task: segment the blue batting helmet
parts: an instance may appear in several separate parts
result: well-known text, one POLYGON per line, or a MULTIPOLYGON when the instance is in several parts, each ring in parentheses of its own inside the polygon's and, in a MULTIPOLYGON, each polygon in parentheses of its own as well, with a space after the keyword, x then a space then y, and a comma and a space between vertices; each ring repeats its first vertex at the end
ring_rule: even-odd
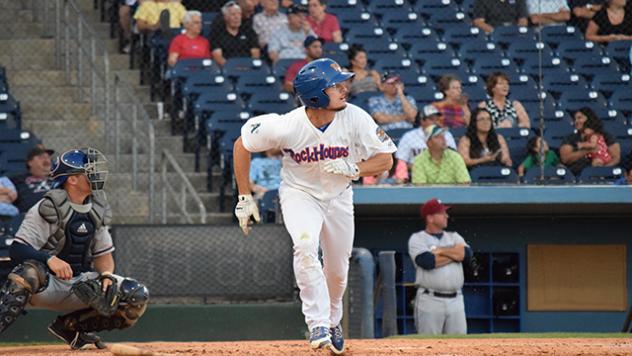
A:
POLYGON ((331 59, 327 58, 321 58, 304 65, 298 73, 294 81, 294 90, 304 106, 315 108, 324 108, 328 106, 329 102, 329 98, 325 93, 326 89, 351 78, 356 74, 349 72, 343 72, 338 63, 331 59))
POLYGON ((54 163, 50 174, 53 180, 53 189, 61 188, 69 175, 85 174, 87 177, 93 190, 98 190, 103 189, 107 175, 107 161, 102 153, 96 149, 92 148, 82 149, 83 150, 75 149, 65 152, 58 157, 54 163))

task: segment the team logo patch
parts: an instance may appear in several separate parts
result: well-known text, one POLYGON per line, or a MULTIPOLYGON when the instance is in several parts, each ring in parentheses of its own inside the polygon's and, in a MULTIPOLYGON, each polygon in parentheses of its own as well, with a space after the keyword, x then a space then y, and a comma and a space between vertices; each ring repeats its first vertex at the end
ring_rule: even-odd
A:
POLYGON ((261 123, 255 123, 251 124, 251 130, 250 128, 251 134, 255 133, 255 132, 261 125, 261 123))
POLYGON ((330 65, 335 71, 340 72, 342 71, 341 66, 340 68, 339 64, 335 63, 331 63, 330 65))
POLYGON ((384 142, 388 140, 392 140, 390 138, 386 133, 381 127, 378 127, 376 130, 376 134, 378 138, 381 142, 384 142))

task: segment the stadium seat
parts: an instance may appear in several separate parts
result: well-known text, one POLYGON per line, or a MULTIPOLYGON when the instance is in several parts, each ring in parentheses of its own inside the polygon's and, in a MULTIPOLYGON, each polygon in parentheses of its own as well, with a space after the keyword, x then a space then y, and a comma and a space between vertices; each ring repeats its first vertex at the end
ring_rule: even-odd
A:
POLYGON ((575 111, 582 107, 587 106, 601 107, 606 108, 606 100, 598 92, 592 91, 587 91, 581 88, 574 88, 572 87, 562 93, 557 105, 565 110, 575 111))
POLYGON ((386 71, 397 71, 401 77, 408 77, 413 74, 418 75, 419 73, 419 69, 416 63, 410 59, 406 58, 393 58, 390 57, 386 58, 380 58, 376 60, 372 68, 380 73, 384 73, 386 71))
POLYGON ((549 60, 553 57, 551 48, 549 46, 542 42, 527 40, 523 41, 512 42, 508 45, 507 52, 507 56, 518 63, 521 64, 528 59, 533 58, 538 58, 541 52, 543 56, 543 61, 545 62, 549 60))
POLYGON ((333 13, 337 14, 338 12, 352 11, 357 8, 364 9, 361 1, 353 0, 332 0, 327 2, 327 9, 333 13))
POLYGON ((576 74, 573 74, 563 71, 559 73, 561 74, 550 76, 552 75, 544 76, 542 83, 545 90, 553 95, 554 97, 559 99, 561 93, 570 90, 581 90, 588 91, 588 85, 582 77, 576 74))
MULTIPOLYGON (((562 121, 567 122, 571 122, 570 116, 564 109, 556 108, 552 100, 545 100, 543 108, 543 118, 545 122, 558 122, 562 121)), ((540 115, 540 111, 541 111, 539 102, 526 102, 522 103, 525 110, 529 116, 533 127, 535 128, 539 126, 540 115)))
POLYGON ((413 24, 403 24, 399 26, 393 35, 393 39, 404 46, 409 51, 414 44, 419 43, 439 43, 439 37, 436 32, 432 28, 421 26, 415 23, 413 24))
POLYGON ((254 94, 264 92, 279 93, 283 90, 280 81, 275 76, 271 75, 263 76, 258 73, 251 74, 243 74, 237 81, 235 88, 240 95, 246 100, 254 94))
MULTIPOLYGON (((205 139, 199 141, 200 145, 206 143, 208 152, 207 177, 207 189, 210 193, 213 189, 213 179, 212 168, 216 165, 221 165, 222 159, 220 149, 220 140, 225 135, 229 138, 238 137, 243 125, 250 116, 249 112, 229 111, 217 111, 208 118, 203 126, 200 137, 205 139)), ((196 150, 196 168, 199 168, 199 157, 201 150, 196 150)))
POLYGON ((454 138, 456 143, 458 144, 458 142, 462 136, 464 136, 467 130, 467 127, 463 126, 465 127, 460 127, 450 128, 449 130, 452 135, 454 138))
MULTIPOLYGON (((406 94, 411 96, 418 102, 432 102, 437 101, 443 99, 443 94, 436 89, 432 84, 428 84, 424 85, 410 85, 405 87, 406 94)), ((418 108, 422 107, 418 103, 418 108)))
POLYGON ((412 128, 414 129, 406 128, 402 128, 400 129, 392 129, 388 130, 388 135, 394 143, 396 145, 398 145, 401 139, 405 133, 411 130, 419 129, 417 128, 412 128))
POLYGON ((489 184, 493 185, 500 184, 517 184, 519 181, 518 175, 516 173, 512 168, 500 166, 482 166, 474 168, 470 171, 470 175, 472 182, 478 184, 482 185, 489 184))
POLYGON ((425 85, 429 83, 432 84, 433 82, 431 78, 421 71, 419 73, 415 74, 410 71, 398 71, 398 73, 402 73, 401 78, 402 83, 406 86, 413 85, 425 85))
POLYGON ((276 215, 280 213, 280 205, 279 201, 278 190, 270 190, 265 192, 263 196, 259 202, 259 207, 261 214, 262 222, 267 223, 274 223, 276 219, 276 215))
POLYGON ((513 168, 516 169, 524 160, 528 154, 527 146, 528 140, 525 136, 521 138, 518 138, 510 140, 507 140, 507 144, 511 159, 513 164, 513 168))
POLYGON ((460 26, 464 24, 470 25, 467 22, 468 19, 466 15, 457 8, 448 8, 441 10, 434 10, 425 13, 421 12, 420 13, 426 20, 430 25, 430 26, 435 28, 439 31, 443 32, 449 28, 456 26, 460 26))
POLYGON ((216 12, 202 12, 202 35, 206 38, 208 38, 210 34, 211 26, 218 13, 216 12))
POLYGON ((484 54, 480 60, 476 59, 476 55, 471 57, 474 61, 472 68, 472 73, 481 76, 486 77, 493 73, 498 72, 507 73, 519 73, 518 67, 508 58, 503 58, 499 55, 495 56, 493 54, 486 56, 484 54))
POLYGON ((281 59, 274 63, 273 68, 273 72, 274 76, 280 80, 282 80, 284 77, 287 70, 292 64, 298 60, 299 59, 281 59))
POLYGON ((548 122, 545 127, 545 132, 544 137, 550 148, 554 150, 558 150, 562 143, 565 137, 573 133, 575 130, 574 126, 569 122, 559 121, 561 122, 548 122))
POLYGON ((632 127, 624 124, 624 123, 617 121, 603 121, 603 127, 605 131, 615 137, 617 141, 622 140, 632 140, 632 127))
POLYGON ((374 14, 395 13, 399 12, 402 13, 410 13, 412 9, 406 0, 372 0, 367 3, 367 11, 374 14))
POLYGON ((478 41, 481 45, 485 44, 482 47, 486 49, 487 42, 485 38, 484 32, 477 27, 467 24, 458 26, 451 27, 446 29, 443 35, 443 39, 448 43, 454 46, 463 46, 463 45, 473 41, 478 41))
POLYGON ((249 106, 251 111, 255 116, 264 114, 273 113, 284 114, 292 110, 297 106, 293 96, 284 92, 273 92, 260 92, 253 95, 250 99, 249 106))
POLYGON ((585 167, 581 172, 578 178, 578 183, 583 184, 611 184, 615 181, 622 177, 623 173, 623 169, 618 167, 585 167))
POLYGON ((381 21, 382 27, 387 29, 389 32, 393 33, 399 30, 403 26, 420 27, 424 27, 425 25, 421 17, 417 13, 409 11, 391 11, 384 13, 381 17, 381 21))
POLYGON ((539 166, 534 166, 525 173, 523 179, 525 184, 542 185, 562 185, 575 183, 575 177, 570 170, 562 167, 552 167, 548 166, 542 171, 539 166))
POLYGON ((265 75, 271 74, 271 71, 267 64, 261 59, 255 59, 248 57, 234 57, 227 60, 223 67, 223 71, 226 76, 232 79, 236 80, 241 74, 246 73, 250 74, 256 72, 265 75))
POLYGON ((604 52, 607 57, 614 59, 618 63, 622 73, 631 73, 632 69, 629 57, 630 48, 630 41, 610 41, 606 46, 604 52))
POLYGON ((350 44, 368 44, 369 42, 380 41, 384 43, 388 43, 391 42, 390 37, 387 31, 380 27, 376 27, 372 26, 368 27, 358 26, 354 26, 346 33, 345 37, 345 41, 350 44))
POLYGON ((541 37, 543 41, 554 48, 557 48, 558 45, 563 42, 567 42, 576 39, 581 39, 582 37, 580 30, 572 26, 545 26, 541 31, 541 37))
POLYGON ((365 111, 369 112, 368 107, 368 101, 371 97, 375 96, 379 96, 383 94, 379 91, 367 91, 355 95, 351 97, 350 102, 364 109, 365 109, 365 111))
POLYGON ((604 73, 602 74, 598 74, 594 76, 591 85, 593 89, 599 91, 603 94, 608 98, 616 91, 625 91, 630 90, 631 84, 631 80, 630 74, 614 73, 604 73))
POLYGON ((342 11, 336 13, 343 33, 356 26, 364 24, 369 24, 373 26, 377 26, 378 22, 376 18, 370 13, 362 8, 358 8, 354 9, 350 9, 342 11))
POLYGON ((425 0, 423 1, 417 1, 413 9, 416 12, 429 17, 430 16, 435 13, 442 12, 455 12, 459 11, 458 5, 455 1, 451 0, 425 0))
POLYGON ((526 140, 533 136, 533 132, 527 128, 523 128, 516 127, 512 128, 499 128, 495 129, 496 132, 504 137, 507 142, 517 140, 526 140))
POLYGON ((208 72, 204 72, 193 76, 188 77, 182 85, 182 97, 190 102, 194 102, 201 93, 212 91, 221 91, 227 93, 233 91, 233 87, 228 80, 228 79, 221 75, 216 75, 208 72))
POLYGON ((534 31, 531 28, 523 26, 511 25, 513 26, 499 26, 495 27, 493 31, 490 35, 490 39, 494 42, 505 48, 507 48, 510 44, 515 43, 528 43, 535 42, 536 39, 534 31))
POLYGON ((402 46, 395 42, 388 40, 377 40, 363 43, 363 47, 365 50, 370 61, 376 61, 380 59, 385 59, 389 58, 394 59, 404 59, 406 56, 406 52, 402 46))
POLYGON ((454 74, 464 79, 470 75, 462 65, 462 61, 446 52, 446 53, 425 54, 423 57, 424 62, 422 67, 424 72, 433 77, 433 79, 437 80, 437 78, 447 74, 454 74))
POLYGON ((560 43, 557 49, 557 52, 560 58, 573 61, 573 62, 577 59, 583 57, 601 57, 601 52, 598 45, 591 41, 586 41, 582 39, 570 39, 570 40, 560 43))
POLYGON ((632 93, 629 89, 625 91, 618 91, 612 94, 610 98, 610 108, 615 109, 622 112, 628 117, 632 112, 632 93))
POLYGON ((608 57, 581 57, 576 59, 573 65, 573 70, 577 73, 582 75, 590 81, 596 75, 605 74, 618 73, 618 68, 614 62, 608 57))
POLYGON ((571 72, 565 61, 558 58, 552 56, 547 59, 544 59, 541 63, 537 56, 525 59, 525 60, 521 67, 523 73, 530 76, 534 78, 539 82, 540 73, 544 77, 548 77, 552 76, 565 75, 561 73, 567 72, 571 72))
MULTIPOLYGON (((469 104, 472 106, 477 105, 481 101, 487 100, 487 94, 485 86, 482 80, 478 80, 475 82, 470 82, 466 80, 461 82, 462 92, 468 96, 469 100, 469 104)), ((477 78, 476 75, 472 77, 477 78)))

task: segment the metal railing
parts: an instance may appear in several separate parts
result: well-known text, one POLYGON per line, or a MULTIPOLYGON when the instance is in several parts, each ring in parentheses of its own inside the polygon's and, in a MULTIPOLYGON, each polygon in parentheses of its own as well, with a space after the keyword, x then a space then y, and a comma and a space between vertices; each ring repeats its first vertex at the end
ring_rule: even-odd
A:
POLYGON ((167 201, 167 191, 173 199, 172 201, 177 203, 178 208, 186 220, 186 223, 195 223, 192 217, 192 214, 187 211, 187 198, 190 196, 196 204, 199 210, 200 219, 199 223, 206 224, 206 209, 201 199, 181 168, 175 159, 169 151, 164 149, 161 156, 161 202, 162 210, 161 215, 163 224, 167 223, 168 206, 167 201), (179 187, 179 194, 177 188, 170 184, 167 174, 169 165, 181 181, 178 185, 179 187))

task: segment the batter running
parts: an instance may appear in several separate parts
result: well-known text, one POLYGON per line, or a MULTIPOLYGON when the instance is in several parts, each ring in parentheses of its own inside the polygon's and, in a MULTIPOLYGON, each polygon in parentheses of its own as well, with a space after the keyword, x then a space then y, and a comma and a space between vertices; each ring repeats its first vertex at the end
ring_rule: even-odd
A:
POLYGON ((342 71, 339 65, 331 59, 323 58, 308 63, 299 72, 294 81, 295 91, 303 106, 284 115, 270 114, 252 118, 242 127, 241 134, 234 147, 234 168, 240 196, 235 211, 242 229, 247 235, 251 216, 259 220, 258 209, 249 189, 249 170, 251 153, 277 148, 283 151, 282 180, 279 192, 284 222, 294 244, 293 267, 302 302, 302 309, 310 334, 309 342, 312 349, 328 347, 336 354, 344 352, 344 340, 340 323, 342 316, 342 299, 347 283, 347 277, 354 236, 354 220, 351 181, 363 176, 372 176, 381 174, 392 166, 392 154, 396 149, 392 141, 364 110, 347 102, 350 80, 354 74, 342 71), (319 242, 322 246, 323 266, 318 259, 319 242))

